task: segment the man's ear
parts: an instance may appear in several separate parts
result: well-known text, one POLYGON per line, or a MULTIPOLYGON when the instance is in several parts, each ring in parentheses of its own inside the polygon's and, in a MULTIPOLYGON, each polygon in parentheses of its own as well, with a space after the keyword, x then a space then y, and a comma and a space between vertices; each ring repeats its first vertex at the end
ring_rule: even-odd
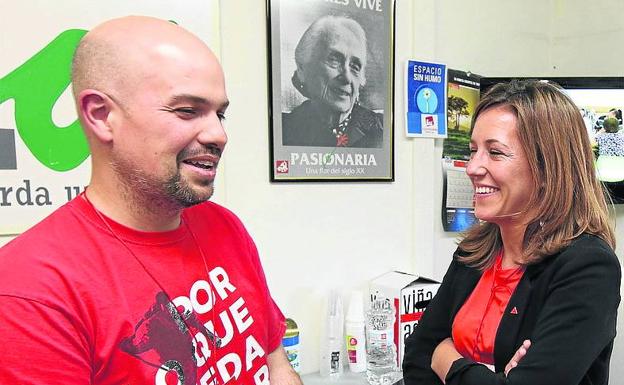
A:
POLYGON ((82 122, 86 131, 102 142, 110 142, 113 138, 111 123, 111 112, 113 105, 113 101, 105 94, 99 91, 91 89, 86 89, 79 93, 78 102, 79 113, 82 117, 82 122))

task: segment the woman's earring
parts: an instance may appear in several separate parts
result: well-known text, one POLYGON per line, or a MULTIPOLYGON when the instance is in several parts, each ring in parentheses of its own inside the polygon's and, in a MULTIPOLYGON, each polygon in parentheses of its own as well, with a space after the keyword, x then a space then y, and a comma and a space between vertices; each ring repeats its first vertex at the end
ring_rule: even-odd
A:
POLYGON ((291 79, 292 84, 296 87, 295 88, 299 90, 299 91, 303 91, 304 86, 304 82, 301 80, 297 74, 297 73, 295 70, 291 79))

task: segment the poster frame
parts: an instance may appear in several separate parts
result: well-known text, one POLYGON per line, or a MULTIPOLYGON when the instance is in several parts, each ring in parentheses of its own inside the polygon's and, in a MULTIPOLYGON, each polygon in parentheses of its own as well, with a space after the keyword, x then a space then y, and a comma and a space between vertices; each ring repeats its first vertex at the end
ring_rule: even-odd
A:
MULTIPOLYGON (((309 25, 295 25, 298 29, 296 34, 281 21, 293 19, 292 15, 284 11, 283 4, 297 4, 297 14, 314 13, 322 17, 327 15, 344 16, 355 19, 364 17, 365 11, 352 9, 358 4, 362 4, 366 1, 344 0, 329 2, 322 0, 266 0, 267 17, 268 67, 269 152, 269 176, 271 182, 394 182, 394 101, 395 65, 394 55, 395 47, 395 0, 374 1, 369 4, 383 4, 383 16, 388 22, 382 26, 388 39, 380 41, 387 46, 388 55, 380 58, 373 53, 372 44, 380 44, 379 39, 373 43, 367 35, 367 55, 369 59, 366 68, 367 82, 360 90, 360 96, 367 97, 365 90, 370 83, 368 67, 375 63, 377 76, 374 88, 377 92, 374 97, 378 102, 375 108, 369 109, 382 116, 383 128, 383 138, 378 148, 332 146, 309 144, 284 144, 284 133, 282 125, 285 114, 293 112, 284 108, 286 103, 285 92, 292 94, 297 89, 292 80, 284 81, 285 75, 282 71, 292 74, 290 68, 283 68, 284 59, 291 61, 291 66, 295 66, 294 53, 294 45, 290 45, 288 50, 284 49, 282 39, 299 40, 302 33, 309 25), (310 167, 304 167, 302 159, 305 155, 310 167), (341 5, 345 6, 342 12, 334 12, 341 5), (329 10, 323 15, 323 9, 329 10), (298 159, 301 163, 296 165, 298 159)), ((367 109, 366 101, 358 100, 358 104, 367 109)), ((368 36, 368 28, 364 28, 368 36)), ((297 95, 305 101, 305 97, 297 95)))

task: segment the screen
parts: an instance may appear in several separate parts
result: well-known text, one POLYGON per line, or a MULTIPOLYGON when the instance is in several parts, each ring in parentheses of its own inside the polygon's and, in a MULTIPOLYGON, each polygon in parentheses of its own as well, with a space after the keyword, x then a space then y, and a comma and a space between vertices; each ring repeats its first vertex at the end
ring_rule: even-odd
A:
POLYGON ((624 108, 624 77, 529 77, 523 78, 513 77, 483 77, 481 81, 481 95, 496 83, 507 82, 513 79, 534 79, 547 80, 559 84, 577 105, 585 123, 588 135, 594 149, 596 170, 597 175, 610 195, 614 204, 624 204, 624 131, 622 119, 622 112, 624 108))

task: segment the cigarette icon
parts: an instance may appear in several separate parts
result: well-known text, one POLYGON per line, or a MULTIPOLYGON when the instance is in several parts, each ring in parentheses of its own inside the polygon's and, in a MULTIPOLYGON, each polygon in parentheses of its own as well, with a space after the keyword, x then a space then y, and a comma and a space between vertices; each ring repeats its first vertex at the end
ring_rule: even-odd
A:
POLYGON ((423 98, 425 99, 426 107, 426 113, 430 113, 429 108, 429 100, 431 96, 431 90, 427 88, 428 89, 423 90, 423 98))

